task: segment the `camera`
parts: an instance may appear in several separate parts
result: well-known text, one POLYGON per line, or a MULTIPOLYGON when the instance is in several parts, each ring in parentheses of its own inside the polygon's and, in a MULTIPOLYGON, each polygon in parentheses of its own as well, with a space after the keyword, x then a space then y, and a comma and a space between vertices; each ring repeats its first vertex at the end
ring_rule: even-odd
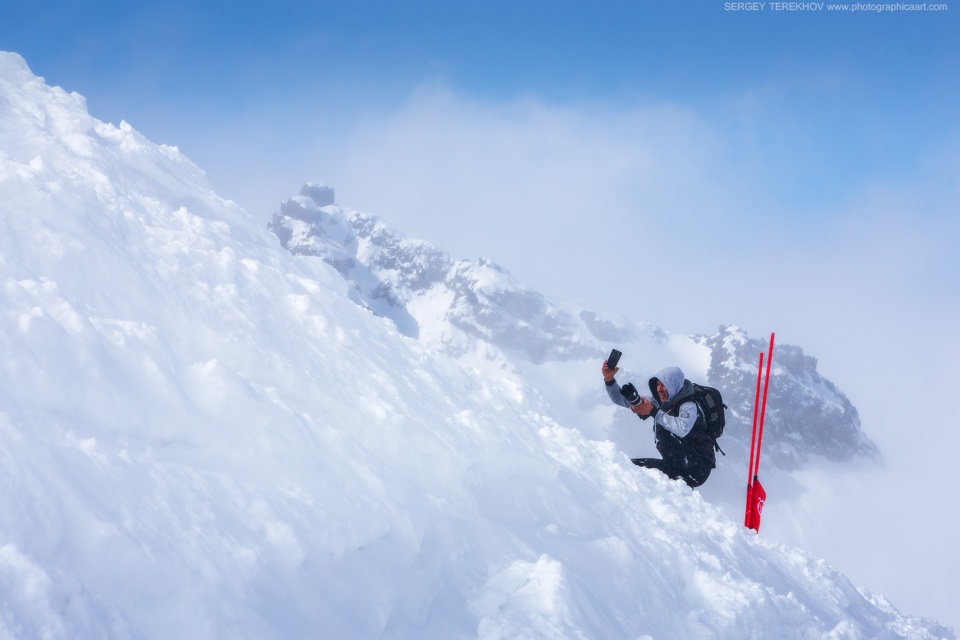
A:
POLYGON ((624 384, 620 391, 621 394, 631 406, 635 406, 641 403, 643 400, 635 386, 631 383, 624 384))

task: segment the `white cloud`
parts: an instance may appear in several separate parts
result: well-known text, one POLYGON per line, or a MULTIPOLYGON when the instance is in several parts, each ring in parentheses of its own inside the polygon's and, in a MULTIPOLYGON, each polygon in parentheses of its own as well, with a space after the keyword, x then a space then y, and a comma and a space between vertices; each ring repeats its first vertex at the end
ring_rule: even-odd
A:
MULTIPOLYGON (((745 132, 724 132, 724 118, 677 105, 629 105, 619 108, 589 104, 557 107, 529 97, 499 104, 477 102, 439 86, 423 89, 397 111, 360 118, 347 135, 336 137, 317 167, 326 175, 312 176, 332 183, 342 203, 376 213, 404 232, 431 241, 457 257, 491 256, 524 281, 553 295, 581 299, 596 305, 605 300, 679 330, 712 330, 718 322, 750 320, 736 315, 739 308, 762 308, 761 297, 788 308, 792 300, 814 309, 820 300, 842 296, 894 264, 879 249, 897 261, 907 247, 888 242, 877 246, 872 228, 903 217, 916 218, 917 194, 924 186, 892 187, 898 194, 850 193, 830 211, 811 211, 785 200, 782 185, 759 182, 763 152, 744 158, 733 154, 745 132), (638 294, 627 304, 631 279, 649 287, 680 283, 704 272, 726 280, 706 311, 681 308, 651 310, 638 294), (694 324, 684 319, 695 311, 700 318, 694 324), (622 288, 601 284, 612 280, 625 283, 622 288), (875 200, 887 205, 878 212, 875 200)), ((937 250, 928 259, 946 255, 940 227, 948 217, 941 212, 915 231, 913 242, 927 242, 927 233, 936 233, 937 250)), ((911 269, 928 269, 920 260, 895 274, 910 279, 911 269)))
MULTIPOLYGON (((403 109, 383 117, 364 119, 325 164, 334 176, 325 176, 336 188, 343 203, 376 213, 406 233, 432 241, 457 257, 489 257, 503 264, 521 279, 552 294, 589 298, 601 278, 617 272, 622 280, 645 279, 644 257, 655 254, 667 238, 685 233, 692 220, 713 223, 721 236, 729 236, 733 230, 717 217, 726 217, 723 187, 714 176, 715 159, 720 154, 718 137, 694 112, 670 104, 616 110, 595 105, 555 106, 528 97, 508 104, 483 104, 434 86, 417 94, 403 109)), ((692 239, 698 248, 711 241, 692 239)))

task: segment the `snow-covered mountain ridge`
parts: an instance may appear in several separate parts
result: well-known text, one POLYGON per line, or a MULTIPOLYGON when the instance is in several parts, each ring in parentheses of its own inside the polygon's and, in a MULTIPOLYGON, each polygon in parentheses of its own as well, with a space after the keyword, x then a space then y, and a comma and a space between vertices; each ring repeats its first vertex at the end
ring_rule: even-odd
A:
MULTIPOLYGON (((622 638, 954 638, 934 621, 902 615, 882 597, 870 595, 819 560, 753 536, 688 488, 632 466, 617 445, 563 420, 562 387, 571 376, 557 350, 522 375, 489 375, 477 359, 450 356, 471 343, 450 334, 448 355, 429 341, 444 330, 424 322, 415 301, 398 298, 419 328, 419 336, 356 305, 368 294, 323 260, 306 260, 281 249, 262 223, 212 191, 200 170, 175 149, 152 144, 127 125, 115 127, 90 117, 80 96, 47 86, 14 54, 0 53, 0 597, 0 638, 622 638)), ((650 359, 679 354, 707 366, 707 345, 667 335, 650 337, 650 359)), ((478 270, 472 291, 494 275, 478 270)), ((351 238, 337 240, 348 257, 351 238)))
MULTIPOLYGON (((668 360, 702 345, 707 352, 686 368, 688 375, 720 389, 732 411, 724 442, 738 461, 747 454, 758 357, 766 348, 766 340, 752 339, 736 327, 722 327, 715 336, 673 336, 657 327, 624 319, 606 319, 592 310, 564 310, 535 291, 518 283, 505 269, 484 259, 455 261, 428 242, 406 239, 373 216, 337 206, 332 187, 308 182, 297 196, 284 201, 268 226, 294 255, 317 256, 336 268, 350 286, 352 299, 376 314, 392 319, 400 332, 420 340, 436 352, 455 357, 482 351, 485 358, 496 358, 505 368, 525 370, 546 363, 595 372, 612 346, 645 358, 647 375, 665 366, 649 360, 654 344, 667 345, 668 360)), ((862 431, 857 410, 840 390, 817 372, 817 362, 798 347, 780 344, 771 383, 765 454, 767 463, 787 469, 800 468, 812 455, 835 461, 846 461, 856 456, 879 459, 879 451, 862 431)), ((579 414, 565 416, 572 424, 584 424, 597 407, 610 404, 602 394, 593 401, 583 399, 579 414)), ((586 399, 596 388, 596 375, 577 392, 586 399)))

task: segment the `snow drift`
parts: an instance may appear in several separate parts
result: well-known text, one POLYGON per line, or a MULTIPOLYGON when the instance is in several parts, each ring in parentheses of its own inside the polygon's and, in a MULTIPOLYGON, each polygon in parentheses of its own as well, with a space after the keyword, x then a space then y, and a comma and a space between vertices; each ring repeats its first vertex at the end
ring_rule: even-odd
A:
POLYGON ((200 170, 173 147, 153 145, 124 122, 118 128, 90 117, 81 96, 46 86, 16 54, 1 53, 0 58, 0 600, 0 637, 19 638, 410 638, 898 638, 954 637, 936 622, 903 616, 881 597, 869 595, 814 557, 758 539, 684 486, 631 465, 619 447, 564 423, 533 384, 446 356, 359 305, 350 284, 327 262, 290 255, 263 224, 213 192, 200 170))

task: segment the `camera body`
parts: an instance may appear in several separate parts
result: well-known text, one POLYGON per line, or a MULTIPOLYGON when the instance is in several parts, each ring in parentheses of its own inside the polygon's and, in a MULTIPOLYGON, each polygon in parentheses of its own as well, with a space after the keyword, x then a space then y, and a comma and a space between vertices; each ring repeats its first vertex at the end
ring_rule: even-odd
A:
POLYGON ((631 406, 639 405, 643 400, 637 389, 633 383, 627 383, 621 387, 620 392, 621 394, 631 406))

